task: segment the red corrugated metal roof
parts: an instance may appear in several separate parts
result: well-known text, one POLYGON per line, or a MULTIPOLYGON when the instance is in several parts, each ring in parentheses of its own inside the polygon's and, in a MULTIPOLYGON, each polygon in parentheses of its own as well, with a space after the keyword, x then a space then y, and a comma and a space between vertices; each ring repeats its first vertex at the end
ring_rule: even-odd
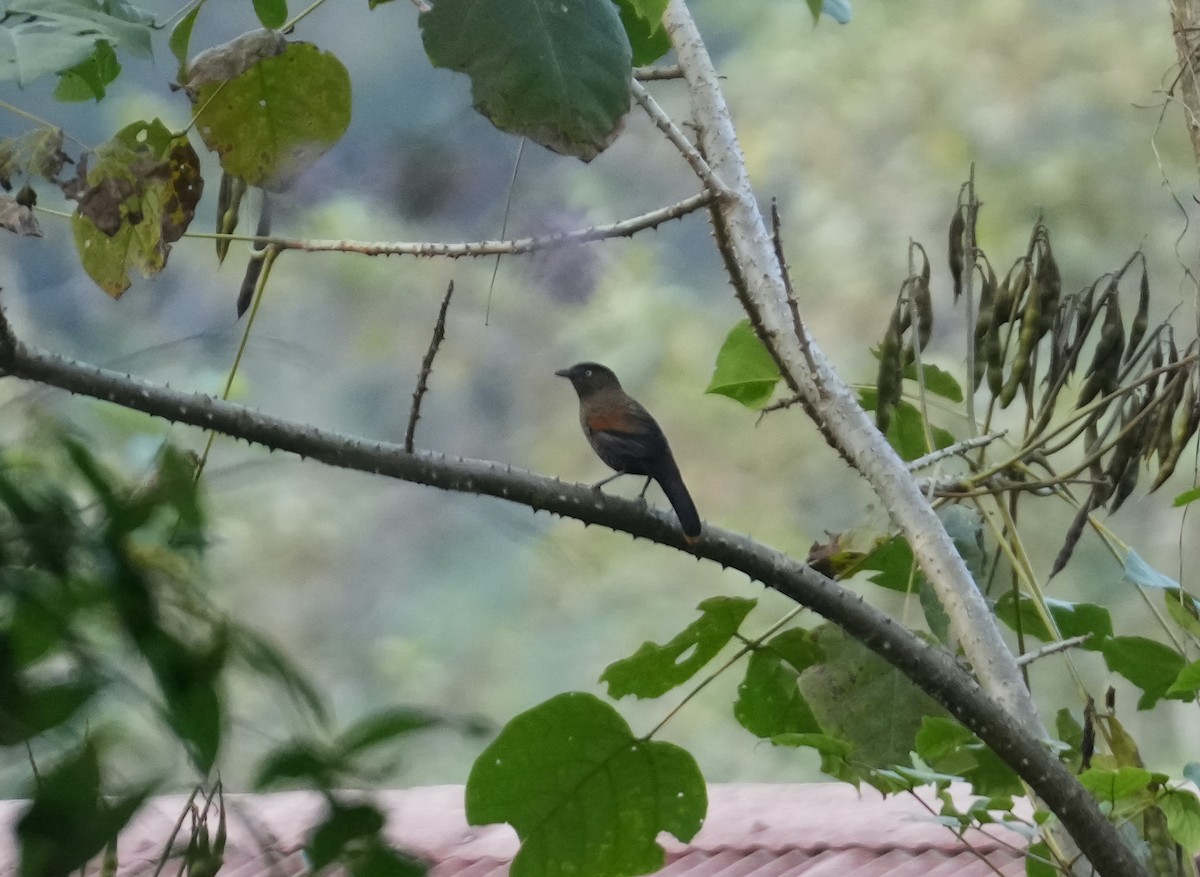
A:
MULTIPOLYGON (((662 835, 668 858, 663 877, 906 877, 979 877, 1024 874, 1023 836, 999 826, 990 826, 987 833, 971 830, 962 841, 936 821, 919 802, 904 794, 885 799, 869 787, 857 792, 845 784, 734 784, 710 786, 709 815, 699 835, 686 845, 662 835)), ((388 835, 398 846, 432 863, 432 877, 504 877, 517 846, 516 834, 507 826, 467 826, 461 785, 371 793, 388 815, 388 835)), ((304 791, 265 795, 226 795, 229 837, 222 877, 292 877, 306 872, 302 852, 305 830, 319 820, 325 804, 319 796, 304 791)), ((118 874, 122 877, 145 877, 151 873, 187 799, 182 796, 164 796, 147 803, 120 838, 118 874)), ((0 877, 15 877, 17 870, 13 828, 24 806, 22 802, 0 802, 0 877)))

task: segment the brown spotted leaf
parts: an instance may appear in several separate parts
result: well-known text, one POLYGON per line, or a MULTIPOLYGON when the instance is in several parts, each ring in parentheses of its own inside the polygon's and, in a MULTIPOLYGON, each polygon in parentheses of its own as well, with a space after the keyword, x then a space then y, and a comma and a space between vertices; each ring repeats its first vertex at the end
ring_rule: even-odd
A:
POLYGON ((15 198, 7 195, 0 195, 0 227, 22 236, 31 236, 42 237, 42 232, 35 216, 29 207, 19 203, 15 198))
POLYGON ((71 187, 79 203, 73 219, 74 236, 83 266, 91 278, 108 294, 118 298, 130 285, 128 271, 135 268, 148 278, 164 269, 172 242, 179 239, 191 221, 203 187, 197 155, 184 136, 175 136, 157 119, 151 122, 137 122, 121 130, 113 139, 96 150, 81 182, 78 178, 71 187))
POLYGON ((13 177, 19 175, 39 176, 55 183, 64 164, 71 159, 63 151, 64 135, 62 129, 44 126, 27 132, 17 137, 0 139, 0 186, 7 190, 11 187, 13 177))

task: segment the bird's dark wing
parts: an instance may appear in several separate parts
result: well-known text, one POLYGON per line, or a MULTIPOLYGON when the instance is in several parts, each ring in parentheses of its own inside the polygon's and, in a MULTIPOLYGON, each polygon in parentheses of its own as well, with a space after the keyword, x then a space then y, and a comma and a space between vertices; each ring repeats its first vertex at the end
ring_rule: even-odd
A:
POLYGON ((636 474, 650 474, 657 462, 670 452, 665 436, 653 417, 635 402, 619 407, 591 413, 585 419, 587 437, 598 455, 608 465, 618 471, 636 474))

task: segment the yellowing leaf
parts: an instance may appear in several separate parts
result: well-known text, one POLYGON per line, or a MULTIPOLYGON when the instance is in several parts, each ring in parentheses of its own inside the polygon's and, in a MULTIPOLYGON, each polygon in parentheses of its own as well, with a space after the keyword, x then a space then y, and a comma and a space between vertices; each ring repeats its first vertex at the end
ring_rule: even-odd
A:
POLYGON ((201 66, 202 55, 192 64, 188 92, 197 108, 196 126, 207 147, 218 154, 224 171, 254 186, 282 192, 342 137, 351 118, 351 89, 348 71, 335 56, 308 43, 291 43, 281 52, 263 58, 258 55, 273 49, 267 42, 246 47, 244 52, 210 58, 201 66), (233 78, 220 78, 231 73, 233 78))
POLYGON ((150 278, 165 267, 171 243, 182 235, 192 218, 203 188, 198 157, 185 136, 175 136, 159 121, 133 123, 96 151, 92 168, 82 165, 75 198, 80 202, 72 221, 76 245, 85 271, 110 296, 119 297, 129 286, 128 270, 135 268, 150 278))

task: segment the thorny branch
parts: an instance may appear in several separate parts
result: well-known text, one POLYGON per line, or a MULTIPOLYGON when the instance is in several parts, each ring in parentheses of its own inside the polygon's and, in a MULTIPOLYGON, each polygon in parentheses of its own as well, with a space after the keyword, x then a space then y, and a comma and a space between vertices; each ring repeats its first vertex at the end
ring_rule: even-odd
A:
POLYGON ((420 417, 420 408, 422 400, 428 388, 428 382, 432 369, 433 362, 445 334, 445 325, 447 313, 455 283, 451 280, 441 304, 428 349, 423 359, 416 387, 413 393, 413 400, 404 441, 404 448, 407 453, 412 453, 414 448, 414 440, 416 424, 420 417))
POLYGON ((646 538, 738 570, 833 621, 885 659, 942 704, 1025 779, 1081 844, 1102 875, 1138 874, 1139 868, 1123 845, 1108 846, 1107 839, 1115 836, 1096 803, 1046 746, 982 690, 951 654, 928 644, 880 610, 797 560, 741 535, 710 525, 696 543, 686 544, 673 516, 636 502, 492 462, 462 459, 334 434, 253 411, 233 403, 198 394, 187 394, 30 348, 14 338, 0 310, 0 373, 101 399, 168 420, 210 430, 329 464, 448 490, 491 496, 646 538))
POLYGON ((372 242, 347 240, 289 239, 285 238, 230 235, 188 234, 193 237, 239 240, 264 245, 272 245, 279 250, 296 250, 306 252, 348 252, 371 256, 411 256, 427 258, 440 257, 453 259, 497 255, 516 255, 570 245, 621 237, 629 237, 640 231, 651 229, 705 207, 716 197, 712 192, 702 191, 677 203, 613 223, 546 235, 504 240, 455 243, 435 242, 372 242))

